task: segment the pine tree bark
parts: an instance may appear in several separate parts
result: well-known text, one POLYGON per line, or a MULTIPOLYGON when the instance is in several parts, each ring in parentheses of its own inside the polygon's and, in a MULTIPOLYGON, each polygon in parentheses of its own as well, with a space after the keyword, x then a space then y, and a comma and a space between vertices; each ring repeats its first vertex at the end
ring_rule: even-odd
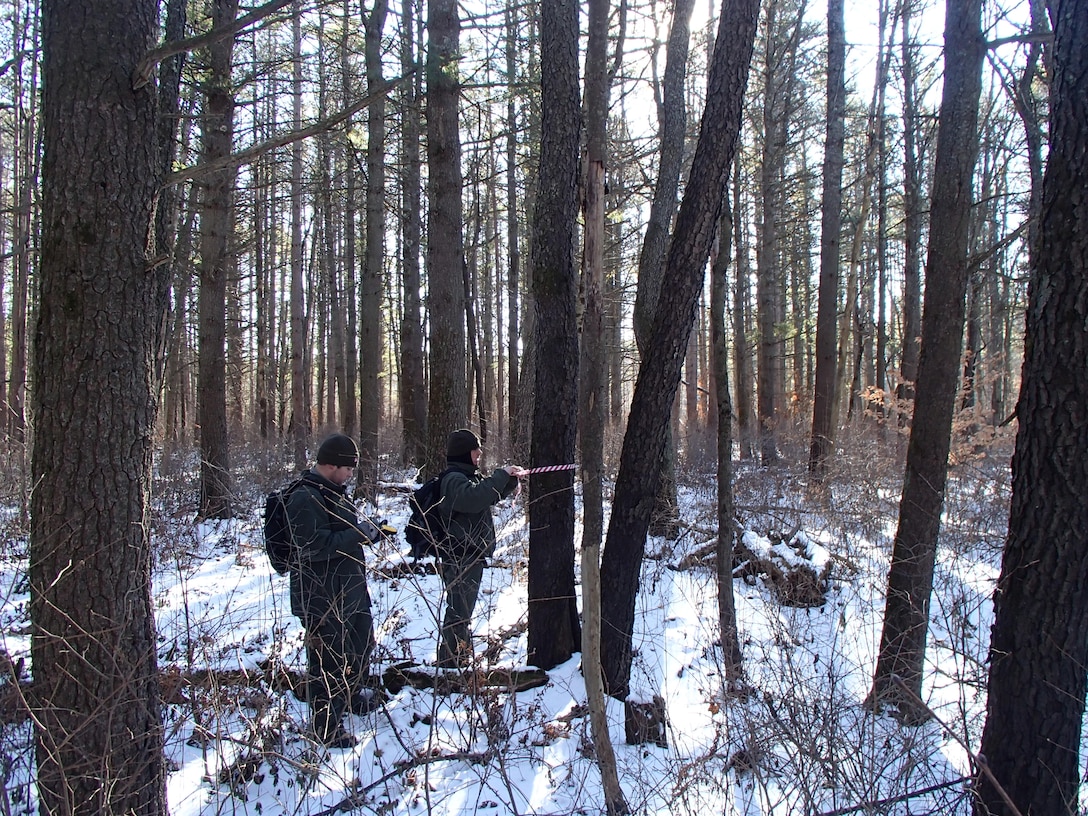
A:
MULTIPOLYGON (((1088 657, 1088 590, 1083 580, 1088 568, 1088 413, 1088 183, 1088 111, 1083 102, 1088 71, 1088 1, 1063 0, 1055 5, 1050 149, 1042 190, 1039 238, 1031 274, 1022 387, 1017 408, 1019 427, 1012 465, 1013 476, 1009 528, 996 595, 991 636, 987 715, 981 747, 990 769, 1022 814, 1076 812, 1081 770, 1078 758, 1085 703, 1088 657)), ((976 814, 1011 813, 988 777, 978 779, 976 814)))
MULTIPOLYGON (((578 335, 576 320, 577 277, 574 256, 580 140, 582 119, 579 95, 578 33, 578 5, 561 0, 544 0, 541 7, 541 79, 542 123, 541 156, 533 242, 532 283, 535 313, 535 394, 531 440, 531 463, 536 466, 574 462, 577 421, 578 335)), ((581 648, 574 575, 574 472, 560 471, 530 476, 528 599, 528 661, 546 670, 560 664, 581 648)))
MULTIPOLYGON (((233 167, 208 174, 202 178, 201 256, 199 296, 198 416, 201 454, 199 511, 202 518, 224 519, 233 516, 233 491, 230 465, 226 381, 226 313, 227 285, 231 262, 230 242, 233 232, 233 194, 235 171, 233 167)), ((232 145, 234 102, 231 72, 234 37, 226 37, 209 45, 209 63, 204 112, 202 162, 211 162, 230 154, 232 145)), ((232 23, 237 13, 237 0, 216 0, 212 4, 212 27, 232 23)))
POLYGON ((965 299, 968 275, 968 229, 972 200, 972 178, 978 147, 977 125, 982 65, 985 46, 980 27, 980 0, 948 0, 946 11, 944 89, 939 117, 922 341, 915 412, 908 449, 898 528, 893 549, 882 634, 871 696, 872 702, 896 704, 904 720, 913 721, 922 716, 912 697, 921 697, 923 665, 938 534, 943 502, 965 318, 965 299), (910 693, 905 693, 893 680, 900 677, 910 693))
POLYGON ((613 506, 602 561, 602 665, 608 694, 623 700, 629 692, 635 605, 653 497, 657 492, 658 462, 678 385, 685 351, 703 281, 703 274, 717 228, 741 122, 741 113, 753 47, 759 3, 755 0, 725 0, 709 77, 707 99, 689 181, 684 193, 668 255, 669 280, 662 289, 647 355, 640 366, 621 454, 613 506))
POLYGON ((827 23, 828 39, 827 108, 821 213, 820 274, 816 326, 816 359, 809 469, 817 477, 823 476, 833 449, 834 432, 833 421, 837 391, 836 347, 842 211, 842 176, 844 160, 846 92, 845 83, 845 29, 843 0, 828 0, 827 23))
POLYGON ((467 364, 464 287, 464 243, 462 229, 462 176, 459 116, 460 87, 457 68, 459 56, 460 19, 456 0, 435 0, 428 5, 428 50, 426 60, 427 92, 427 152, 429 166, 427 268, 427 297, 430 326, 430 375, 428 409, 428 460, 430 473, 438 473, 444 465, 445 440, 448 433, 465 425, 468 413, 467 364))
MULTIPOLYGON (((302 144, 296 141, 291 150, 290 203, 290 221, 291 225, 289 266, 290 272, 289 315, 290 329, 290 416, 288 431, 292 444, 295 470, 302 471, 309 465, 306 446, 310 433, 309 401, 307 383, 307 345, 304 294, 302 199, 302 144)), ((301 129, 302 80, 301 25, 302 8, 300 0, 292 2, 292 122, 295 129, 301 129)))
MULTIPOLYGON (((372 502, 376 501, 378 476, 379 436, 382 408, 382 374, 384 357, 382 353, 382 302, 384 273, 386 220, 385 215, 386 112, 384 95, 380 95, 367 109, 366 252, 360 291, 359 389, 360 393, 359 434, 360 455, 357 488, 372 502)), ((372 92, 384 85, 381 42, 388 12, 388 0, 375 0, 369 13, 363 11, 367 89, 372 92)))
POLYGON ((146 251, 162 167, 156 132, 154 88, 132 89, 134 68, 158 35, 157 3, 145 0, 45 3, 42 10, 45 93, 43 101, 42 241, 34 363, 35 432, 32 465, 30 583, 34 688, 32 697, 40 812, 44 814, 121 813, 154 816, 166 813, 163 743, 150 572, 149 499, 157 395, 156 344, 167 310, 168 267, 152 265, 146 251))

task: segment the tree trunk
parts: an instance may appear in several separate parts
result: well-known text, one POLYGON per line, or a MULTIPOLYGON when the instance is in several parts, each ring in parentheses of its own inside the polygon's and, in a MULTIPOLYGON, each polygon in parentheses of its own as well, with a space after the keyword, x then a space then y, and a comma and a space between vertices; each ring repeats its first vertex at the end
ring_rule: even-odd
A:
MULTIPOLYGON (((356 266, 357 238, 357 206, 356 193, 357 170, 352 149, 350 144, 339 152, 341 160, 340 174, 343 178, 344 202, 342 217, 343 290, 346 294, 343 300, 345 326, 344 337, 344 379, 341 394, 341 431, 352 438, 357 438, 359 421, 359 406, 356 400, 359 386, 359 366, 355 365, 359 358, 359 309, 354 293, 358 291, 356 266)), ((340 45, 341 95, 345 105, 355 97, 354 70, 352 63, 352 36, 353 28, 350 24, 353 14, 350 0, 344 0, 342 19, 343 30, 340 45)))
POLYGON ((715 554, 719 623, 724 679, 727 687, 739 683, 743 676, 743 666, 733 590, 733 551, 737 528, 733 483, 732 442, 732 405, 729 392, 727 328, 726 314, 728 298, 727 276, 732 254, 732 209, 726 196, 719 231, 719 246, 712 265, 711 298, 711 331, 717 425, 717 510, 718 540, 715 554))
POLYGON ((837 396, 836 345, 841 230, 842 178, 844 159, 846 92, 845 83, 845 32, 843 0, 828 0, 827 22, 828 30, 827 108, 821 213, 820 274, 816 326, 816 359, 809 469, 819 479, 824 475, 833 449, 834 429, 832 424, 837 396))
MULTIPOLYGON (((200 483, 200 517, 224 519, 233 516, 233 490, 231 477, 226 408, 226 306, 227 284, 231 262, 232 213, 235 170, 230 168, 207 174, 202 184, 201 251, 199 302, 198 416, 201 454, 200 483)), ((202 162, 212 162, 230 154, 232 145, 234 100, 231 79, 233 37, 226 37, 209 45, 210 62, 205 101, 202 162)), ((215 0, 212 5, 212 26, 232 23, 237 13, 237 0, 215 0)))
MULTIPOLYGON (((645 356, 665 272, 664 266, 671 226, 676 210, 676 201, 684 155, 684 145, 687 132, 687 116, 684 85, 686 76, 690 41, 690 21, 695 0, 675 0, 666 53, 666 64, 658 114, 660 133, 660 155, 658 172, 639 263, 634 311, 634 332, 640 356, 645 356)), ((680 532, 675 467, 677 443, 669 427, 660 463, 661 475, 652 522, 653 533, 672 539, 680 532)))
POLYGON ((157 4, 148 0, 46 3, 42 12, 45 81, 42 246, 35 352, 35 429, 32 468, 30 583, 37 775, 41 814, 121 813, 154 816, 166 813, 163 740, 150 576, 149 501, 156 406, 156 342, 167 314, 168 267, 149 264, 147 239, 162 168, 156 130, 154 88, 132 89, 133 70, 158 34, 157 4))
MULTIPOLYGON (((901 380, 897 387, 897 397, 901 400, 914 400, 918 369, 921 332, 921 277, 920 262, 922 227, 921 191, 922 177, 917 147, 918 133, 918 116, 915 79, 915 45, 911 39, 910 28, 910 2, 904 2, 902 6, 902 31, 901 56, 903 91, 903 122, 904 164, 903 168, 904 254, 903 268, 904 280, 902 313, 903 331, 900 371, 901 380)), ((911 405, 905 409, 911 411, 911 405)))
MULTIPOLYGON (((427 393, 424 369, 424 341, 420 295, 420 258, 422 227, 420 136, 421 131, 419 101, 421 95, 418 74, 402 84, 401 174, 402 216, 401 220, 402 238, 401 267, 403 298, 403 311, 401 323, 400 405, 402 428, 402 456, 407 464, 423 465, 427 460, 427 393)), ((417 14, 413 0, 404 0, 402 7, 400 48, 402 75, 416 68, 415 37, 417 14)))
MULTIPOLYGON (((1042 188, 1041 221, 1030 281, 1022 387, 1017 408, 1019 427, 1012 465, 1013 477, 1009 527, 996 594, 991 638, 987 717, 980 748, 992 772, 1022 814, 1076 813, 1081 770, 1078 758, 1085 702, 1088 658, 1088 597, 1084 579, 1088 566, 1088 449, 1088 331, 1088 206, 1088 110, 1084 105, 1084 81, 1088 73, 1088 1, 1066 0, 1055 5, 1050 151, 1042 188)), ((977 814, 1011 814, 988 777, 977 779, 977 814)))
MULTIPOLYGON (((310 433, 310 423, 307 381, 307 335, 304 308, 304 291, 302 202, 302 146, 300 142, 293 144, 291 152, 291 213, 290 262, 290 369, 291 389, 289 434, 293 444, 294 467, 299 472, 309 465, 306 446, 310 433)), ((302 76, 301 31, 301 0, 292 3, 292 121, 295 128, 301 128, 302 76)))
POLYGON ((726 0, 719 23, 717 42, 710 71, 706 105, 688 183, 682 201, 668 255, 669 285, 662 288, 647 354, 640 367, 621 453, 620 466, 602 564, 602 665, 609 694, 623 700, 629 691, 636 597, 653 496, 657 491, 658 461, 678 384, 685 351, 703 281, 703 273, 717 227, 728 174, 734 157, 758 14, 758 0, 726 0))
POLYGON ((444 463, 445 440, 448 433, 465 425, 467 415, 466 348, 464 288, 464 246, 462 230, 462 180, 459 108, 460 89, 457 68, 460 27, 457 0, 434 0, 428 5, 427 102, 427 149, 429 165, 428 239, 427 246, 428 312, 430 322, 430 382, 428 412, 429 443, 428 460, 432 474, 440 471, 444 463))
MULTIPOLYGON (((360 452, 357 489, 372 502, 376 502, 377 496, 379 450, 379 429, 381 421, 383 356, 382 349, 382 305, 385 251, 386 124, 384 95, 380 95, 367 111, 366 255, 360 290, 360 365, 359 388, 360 392, 359 435, 360 452)), ((384 84, 382 69, 382 38, 388 10, 388 0, 375 0, 370 13, 362 12, 365 31, 365 45, 367 88, 372 93, 384 84)))
MULTIPOLYGON (((507 377, 507 409, 511 440, 515 437, 513 430, 517 425, 521 407, 518 398, 521 358, 519 349, 520 335, 520 309, 521 257, 519 216, 525 216, 518 206, 517 149, 520 135, 515 94, 509 94, 506 109, 506 198, 507 270, 506 286, 507 294, 507 323, 506 352, 508 360, 507 377)), ((520 19, 512 3, 507 2, 504 12, 506 30, 505 53, 506 80, 510 88, 515 87, 518 78, 517 59, 519 48, 517 23, 520 19)))
MULTIPOLYGON (((582 119, 579 96, 578 43, 578 6, 561 0, 544 0, 541 9, 541 82, 542 128, 541 155, 533 247, 532 284, 535 312, 535 389, 530 460, 536 466, 574 462, 577 420, 578 342, 576 319, 577 276, 573 253, 577 215, 578 153, 582 119)), ((581 648, 574 575, 574 474, 570 470, 533 475, 530 482, 528 596, 528 661, 547 670, 563 662, 581 648)))
POLYGON ((899 520, 890 569, 883 629, 872 691, 873 702, 897 704, 904 719, 915 720, 922 714, 892 679, 898 676, 912 693, 920 698, 930 599, 943 501, 964 325, 968 262, 968 229, 972 200, 972 175, 977 153, 977 124, 984 42, 980 28, 980 0, 948 0, 946 14, 944 88, 939 119, 922 342, 914 419, 908 449, 899 520))
POLYGON ((606 417, 605 391, 606 379, 603 316, 604 247, 606 211, 605 170, 608 152, 606 134, 610 79, 606 68, 609 0, 590 0, 588 7, 588 32, 585 80, 586 158, 583 180, 585 195, 584 212, 583 301, 580 358, 579 420, 584 514, 582 548, 583 603, 585 622, 585 646, 583 668, 596 759, 601 773, 607 816, 620 816, 630 813, 619 779, 608 723, 606 701, 600 663, 600 548, 603 537, 603 460, 606 417))
POLYGON ((750 295, 747 232, 745 228, 744 211, 741 205, 741 163, 736 159, 734 166, 732 190, 733 204, 731 208, 732 224, 737 260, 733 306, 732 310, 735 364, 736 375, 734 408, 736 417, 738 447, 740 460, 752 460, 755 455, 755 444, 752 419, 752 357, 748 340, 750 325, 750 295))
POLYGON ((760 171, 759 192, 762 208, 762 221, 757 250, 757 307, 758 335, 757 409, 760 434, 760 456, 763 467, 779 463, 777 427, 782 418, 785 356, 781 326, 784 316, 782 253, 779 237, 779 222, 785 197, 783 178, 793 94, 796 86, 795 69, 806 2, 802 0, 792 9, 793 13, 787 20, 777 22, 784 10, 779 0, 769 6, 765 52, 762 120, 763 130, 763 153, 760 171))
MULTIPOLYGON (((13 272, 11 295, 11 360, 7 385, 7 412, 5 420, 13 441, 22 444, 26 439, 26 412, 27 372, 30 272, 32 265, 32 250, 34 214, 34 191, 37 186, 37 112, 34 105, 21 105, 17 106, 14 131, 14 205, 12 238, 13 272)), ((38 91, 37 56, 39 52, 35 18, 28 5, 23 16, 19 15, 20 6, 15 6, 13 16, 13 28, 23 42, 15 43, 15 76, 17 98, 35 99, 38 91), (29 79, 23 73, 29 61, 29 79)))

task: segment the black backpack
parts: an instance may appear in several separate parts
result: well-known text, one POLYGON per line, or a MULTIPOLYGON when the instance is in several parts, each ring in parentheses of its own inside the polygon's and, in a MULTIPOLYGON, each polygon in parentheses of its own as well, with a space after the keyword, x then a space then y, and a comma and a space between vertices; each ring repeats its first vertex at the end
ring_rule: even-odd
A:
POLYGON ((440 510, 440 505, 442 500, 441 487, 442 479, 452 471, 446 470, 426 482, 409 495, 410 518, 405 528, 405 538, 411 549, 411 556, 415 559, 438 555, 448 539, 448 531, 440 510))
POLYGON ((281 575, 287 575, 294 551, 294 543, 286 508, 286 502, 290 493, 303 482, 300 478, 285 487, 271 492, 266 496, 263 518, 263 533, 266 552, 271 563, 276 572, 281 575))

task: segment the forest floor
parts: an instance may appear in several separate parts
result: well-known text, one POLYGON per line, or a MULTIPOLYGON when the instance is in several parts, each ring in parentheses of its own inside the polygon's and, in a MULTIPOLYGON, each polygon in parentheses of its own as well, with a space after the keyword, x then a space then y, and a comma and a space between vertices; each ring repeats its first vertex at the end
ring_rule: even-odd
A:
MULTIPOLYGON (((931 611, 924 694, 935 718, 912 728, 865 708, 876 655, 903 468, 877 444, 857 441, 816 499, 802 470, 738 465, 735 492, 746 548, 733 585, 748 693, 728 694, 721 677, 713 551, 716 495, 712 466, 681 472, 682 534, 675 540, 649 539, 642 569, 634 638, 633 698, 663 700, 668 719, 657 743, 626 744, 623 704, 609 699, 607 712, 623 789, 632 814, 969 814, 969 749, 977 748, 985 715, 985 663, 993 591, 1007 525, 1008 457, 980 452, 957 463, 950 477, 931 611), (807 574, 802 593, 781 574, 807 574)), ((320 750, 307 735, 308 708, 287 688, 305 665, 300 624, 289 612, 287 580, 273 573, 260 543, 259 507, 275 477, 254 477, 245 488, 248 514, 231 522, 193 523, 189 475, 159 477, 153 584, 164 686, 169 808, 174 816, 233 814, 595 814, 605 812, 578 655, 542 676, 526 666, 527 494, 518 494, 495 509, 499 543, 476 609, 476 671, 452 677, 433 669, 442 585, 427 563, 411 564, 402 538, 377 544, 368 555, 378 643, 372 671, 384 675, 388 698, 378 712, 348 719, 359 745, 348 750, 320 750)), ((0 587, 0 645, 14 663, 29 662, 25 539, 14 512, 7 522, 0 587)), ((1 813, 35 813, 32 738, 27 723, 0 723, 1 813)), ((411 473, 390 473, 373 515, 403 530, 411 473)))

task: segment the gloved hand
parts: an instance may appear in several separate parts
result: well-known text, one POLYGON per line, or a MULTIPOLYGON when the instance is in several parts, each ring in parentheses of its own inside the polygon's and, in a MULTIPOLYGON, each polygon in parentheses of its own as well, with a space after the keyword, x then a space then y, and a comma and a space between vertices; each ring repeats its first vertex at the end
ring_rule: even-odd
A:
POLYGON ((391 540, 396 537, 398 530, 387 522, 388 521, 382 520, 379 523, 379 535, 385 540, 391 540))

